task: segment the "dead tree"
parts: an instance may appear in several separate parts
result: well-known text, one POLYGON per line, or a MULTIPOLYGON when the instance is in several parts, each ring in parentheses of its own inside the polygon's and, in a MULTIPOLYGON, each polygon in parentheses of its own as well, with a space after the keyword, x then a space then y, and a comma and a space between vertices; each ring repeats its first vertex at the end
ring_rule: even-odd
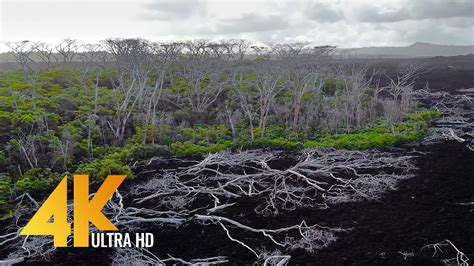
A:
POLYGON ((360 128, 366 124, 369 117, 367 107, 363 105, 364 97, 370 96, 371 84, 377 72, 373 69, 370 73, 368 65, 360 68, 353 65, 347 73, 344 70, 340 69, 340 75, 344 83, 343 93, 344 97, 343 101, 344 105, 346 131, 350 131, 353 129, 360 128))
POLYGON ((38 78, 39 74, 42 69, 40 65, 36 62, 34 58, 34 54, 37 49, 37 44, 26 40, 26 41, 17 42, 13 43, 6 43, 7 46, 14 52, 17 62, 20 66, 23 74, 24 80, 30 85, 31 89, 31 98, 33 109, 36 109, 36 103, 37 93, 36 93, 38 78))
POLYGON ((251 79, 251 74, 252 68, 242 66, 233 69, 233 76, 232 80, 234 84, 231 86, 234 88, 233 93, 237 98, 239 106, 242 112, 248 121, 249 128, 249 133, 253 142, 254 138, 254 126, 256 113, 254 109, 255 104, 258 98, 257 92, 253 83, 251 79))
POLYGON ((272 44, 271 47, 272 51, 273 49, 273 54, 275 54, 279 59, 284 60, 288 60, 295 59, 305 52, 304 51, 307 47, 309 43, 310 42, 296 42, 294 43, 282 43, 272 44))
POLYGON ((46 63, 46 69, 50 69, 52 63, 57 60, 53 49, 50 44, 42 42, 36 42, 35 45, 35 51, 36 55, 41 59, 39 61, 44 63, 45 65, 46 63))
MULTIPOLYGON (((228 74, 228 63, 220 57, 210 57, 211 51, 207 42, 197 41, 194 43, 186 43, 185 46, 186 55, 180 60, 175 74, 184 81, 187 87, 184 93, 185 103, 191 108, 193 120, 197 122, 202 121, 205 117, 208 110, 216 101, 230 81, 228 74)), ((177 103, 177 106, 184 107, 183 103, 177 103)))
POLYGON ((392 103, 386 102, 392 105, 385 108, 390 112, 388 115, 391 119, 399 120, 401 116, 406 114, 412 109, 413 101, 412 97, 413 93, 413 86, 417 77, 422 73, 423 67, 422 65, 411 64, 404 66, 400 67, 399 72, 395 78, 386 75, 389 80, 389 84, 381 88, 381 90, 386 92, 391 95, 392 99, 396 103, 392 103), (394 105, 398 106, 399 110, 395 110, 394 105))
POLYGON ((70 39, 63 39, 59 44, 55 46, 55 48, 57 55, 57 61, 63 63, 71 63, 75 58, 77 54, 79 46, 76 40, 70 39))
POLYGON ((151 57, 152 59, 151 64, 153 84, 152 86, 147 87, 146 96, 145 112, 144 125, 144 135, 141 143, 145 143, 148 135, 149 125, 151 125, 151 142, 155 143, 155 135, 154 133, 157 122, 156 118, 158 110, 158 105, 160 101, 166 79, 170 79, 169 73, 171 66, 177 62, 178 58, 181 54, 182 48, 182 43, 151 43, 151 57))
POLYGON ((254 85, 257 91, 258 98, 257 107, 259 115, 259 128, 261 131, 261 136, 264 136, 266 126, 270 112, 272 106, 273 106, 275 98, 284 88, 284 81, 283 77, 284 71, 282 65, 272 61, 265 60, 260 62, 256 64, 254 72, 255 72, 255 78, 254 85))
POLYGON ((317 65, 317 59, 313 54, 307 53, 302 53, 300 46, 292 49, 300 52, 281 63, 285 65, 285 77, 287 88, 291 96, 291 104, 288 122, 287 123, 287 128, 291 128, 294 133, 298 132, 300 129, 300 119, 305 103, 302 101, 305 95, 310 94, 314 97, 318 97, 321 91, 323 84, 323 72, 317 65))
POLYGON ((149 58, 150 50, 150 46, 148 42, 140 39, 109 39, 104 43, 107 50, 114 58, 116 65, 117 75, 112 81, 113 87, 113 91, 115 95, 114 103, 115 107, 115 115, 106 121, 114 137, 116 143, 120 143, 124 140, 127 123, 133 114, 137 105, 142 104, 144 99, 144 90, 150 80, 150 63, 149 58))
POLYGON ((103 72, 106 67, 106 64, 110 59, 104 49, 104 47, 99 44, 83 44, 81 52, 77 54, 78 59, 81 61, 80 72, 77 79, 82 85, 85 91, 89 91, 93 88, 93 109, 87 116, 85 121, 80 121, 82 126, 86 128, 87 134, 88 151, 91 158, 94 158, 93 149, 92 136, 93 130, 101 130, 98 124, 98 111, 100 79, 103 72))
POLYGON ((246 40, 238 39, 233 39, 228 41, 228 42, 232 56, 234 61, 241 63, 243 62, 247 53, 249 49, 250 44, 246 40))

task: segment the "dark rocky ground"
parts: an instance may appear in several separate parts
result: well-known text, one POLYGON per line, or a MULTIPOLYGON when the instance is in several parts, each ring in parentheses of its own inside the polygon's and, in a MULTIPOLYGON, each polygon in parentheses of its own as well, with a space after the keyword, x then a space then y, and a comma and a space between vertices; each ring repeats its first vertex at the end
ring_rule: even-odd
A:
MULTIPOLYGON (((343 236, 330 247, 321 251, 311 259, 315 264, 326 265, 426 265, 437 264, 432 255, 433 249, 419 250, 425 245, 449 239, 471 259, 474 255, 474 211, 468 207, 459 205, 457 203, 474 201, 474 157, 472 152, 463 145, 455 142, 448 142, 439 144, 419 147, 426 154, 420 157, 417 162, 419 169, 417 176, 401 182, 397 191, 388 194, 378 202, 362 202, 333 207, 320 216, 322 220, 330 224, 335 223, 355 228, 343 236), (402 255, 397 252, 412 252, 416 255, 405 260, 402 255)), ((293 262, 304 263, 308 258, 302 256, 294 258, 293 262)), ((447 259, 455 253, 443 254, 447 259)))
MULTIPOLYGON (((474 257, 474 208, 457 204, 474 201, 474 154, 462 144, 455 142, 447 142, 438 144, 416 147, 425 154, 417 158, 418 172, 416 177, 401 182, 397 191, 391 192, 379 201, 361 202, 334 205, 325 210, 299 210, 281 214, 277 216, 264 218, 248 215, 252 210, 252 203, 243 201, 225 215, 231 217, 246 214, 244 219, 256 227, 275 227, 295 223, 303 219, 310 223, 318 223, 323 225, 353 229, 341 234, 336 242, 326 248, 310 254, 302 250, 290 251, 292 265, 442 265, 441 260, 455 257, 455 251, 449 248, 433 257, 433 249, 422 246, 440 242, 447 238, 470 258, 474 257), (399 252, 413 252, 414 256, 405 259, 399 252)), ((186 259, 219 255, 227 255, 233 264, 252 264, 255 260, 254 255, 241 246, 228 240, 224 232, 217 226, 210 225, 206 226, 190 223, 178 229, 157 228, 153 230, 157 242, 152 250, 163 257, 167 254, 186 259)), ((82 264, 90 264, 97 265, 110 263, 111 250, 103 249, 61 249, 49 263, 61 265, 82 264)), ((257 237, 247 234, 233 236, 248 241, 259 241, 257 237)), ((45 262, 29 262, 35 265, 45 262)))
MULTIPOLYGON (((424 153, 416 162, 419 168, 416 177, 401 182, 397 191, 388 193, 381 201, 361 202, 335 205, 325 210, 297 210, 266 218, 249 216, 253 205, 249 202, 242 202, 224 215, 231 217, 246 216, 241 219, 257 227, 271 228, 293 224, 303 219, 310 223, 316 223, 332 227, 354 228, 342 234, 336 242, 325 249, 310 254, 302 250, 296 250, 289 253, 292 257, 289 264, 338 265, 431 265, 441 264, 439 260, 455 257, 453 251, 433 257, 433 249, 426 248, 421 250, 424 245, 437 243, 449 239, 470 258, 474 255, 474 212, 469 207, 456 204, 474 201, 474 154, 462 144, 455 142, 447 142, 439 144, 417 147, 424 153), (405 260, 399 252, 412 252, 416 255, 405 260)), ((162 229, 154 232, 159 241, 153 250, 161 254, 177 254, 183 258, 191 258, 213 256, 217 254, 229 256, 233 263, 250 264, 256 259, 249 251, 237 244, 229 241, 222 230, 217 226, 203 226, 196 224, 191 224, 177 230, 162 229)), ((243 234, 240 239, 250 240, 252 236, 243 234)))
MULTIPOLYGON (((395 76, 399 68, 412 64, 420 65, 424 67, 423 73, 416 79, 415 86, 416 89, 421 89, 428 83, 430 88, 435 91, 451 91, 466 88, 470 88, 474 87, 474 55, 468 55, 464 56, 443 57, 425 58, 403 59, 360 59, 360 63, 372 65, 377 69, 383 69, 388 76, 395 76)), ((387 82, 387 78, 382 76, 381 83, 387 82)))

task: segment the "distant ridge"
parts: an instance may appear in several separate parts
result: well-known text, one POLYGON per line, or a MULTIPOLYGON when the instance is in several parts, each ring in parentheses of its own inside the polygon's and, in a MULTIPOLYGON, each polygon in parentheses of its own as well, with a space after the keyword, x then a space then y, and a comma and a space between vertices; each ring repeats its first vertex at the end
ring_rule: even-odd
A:
POLYGON ((371 47, 353 48, 349 48, 341 49, 341 51, 350 55, 357 57, 381 57, 402 58, 423 57, 446 56, 456 56, 461 55, 474 54, 474 45, 443 45, 420 42, 415 43, 405 47, 371 47))
MULTIPOLYGON (((474 45, 444 45, 421 42, 417 42, 405 47, 384 46, 376 47, 376 46, 356 48, 341 48, 337 49, 344 57, 369 58, 412 58, 425 57, 448 56, 456 56, 474 54, 474 45)), ((4 53, 0 53, 0 63, 15 62, 15 55, 11 52, 4 53)), ((266 49, 270 46, 262 42, 254 42, 249 46, 262 49, 266 49)), ((249 54, 253 53, 251 48, 249 54)))

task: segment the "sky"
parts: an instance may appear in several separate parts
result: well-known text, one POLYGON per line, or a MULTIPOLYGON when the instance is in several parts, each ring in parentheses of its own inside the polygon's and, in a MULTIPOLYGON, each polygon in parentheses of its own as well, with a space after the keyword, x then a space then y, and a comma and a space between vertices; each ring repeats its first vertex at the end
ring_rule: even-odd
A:
MULTIPOLYGON (((474 0, 268 0, 124 0, 120 1, 104 0, 88 0, 84 1, 70 0, 0 0, 0 42, 29 40, 55 43, 64 38, 73 38, 85 43, 94 43, 107 38, 143 38, 155 41, 163 41, 193 39, 206 39, 215 40, 233 38, 247 39, 252 42, 287 42, 306 41, 316 45, 335 45, 339 47, 384 46, 404 46, 416 42, 427 42, 440 44, 469 45, 474 44, 474 0)), ((0 44, 0 51, 7 48, 0 44)))

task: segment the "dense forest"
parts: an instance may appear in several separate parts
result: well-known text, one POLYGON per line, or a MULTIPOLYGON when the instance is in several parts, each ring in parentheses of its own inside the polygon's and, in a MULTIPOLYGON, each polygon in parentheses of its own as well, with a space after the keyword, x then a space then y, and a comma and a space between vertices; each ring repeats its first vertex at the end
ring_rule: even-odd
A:
POLYGON ((140 39, 110 39, 98 44, 81 45, 73 40, 66 40, 55 46, 44 43, 27 41, 8 44, 17 60, 0 73, 0 203, 2 215, 8 215, 10 208, 9 202, 22 193, 40 194, 51 189, 65 173, 86 173, 98 180, 111 173, 132 175, 131 166, 138 160, 155 156, 197 156, 228 149, 238 150, 256 148, 300 149, 311 147, 361 149, 386 147, 421 139, 425 133, 428 119, 438 116, 436 112, 425 110, 412 97, 414 79, 423 68, 415 65, 401 66, 396 77, 388 77, 389 82, 379 83, 381 77, 387 78, 383 70, 334 57, 334 46, 310 47, 306 43, 276 44, 265 47, 256 47, 243 40, 215 42, 201 40, 182 42, 158 43, 140 39))

